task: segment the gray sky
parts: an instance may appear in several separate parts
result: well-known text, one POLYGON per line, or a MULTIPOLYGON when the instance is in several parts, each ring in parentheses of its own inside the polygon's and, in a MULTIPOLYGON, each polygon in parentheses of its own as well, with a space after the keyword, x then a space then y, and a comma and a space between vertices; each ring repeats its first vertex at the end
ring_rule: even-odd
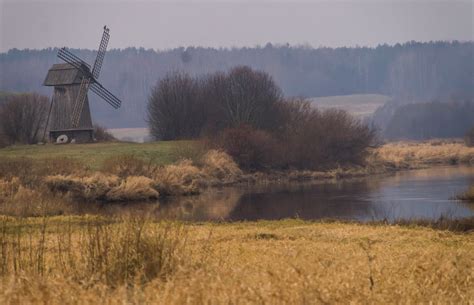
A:
POLYGON ((0 0, 1 21, 0 51, 4 52, 11 48, 38 48, 66 46, 76 48, 97 48, 104 23, 111 28, 110 48, 122 48, 130 46, 158 49, 167 49, 182 46, 200 46, 223 47, 264 45, 268 42, 276 43, 307 44, 314 46, 374 46, 380 43, 391 44, 413 40, 419 41, 442 40, 474 40, 473 31, 474 0, 464 1, 410 1, 406 0, 392 1, 386 0, 360 1, 266 1, 262 0, 246 1, 205 1, 201 0, 173 1, 163 1, 61 0, 0 0))

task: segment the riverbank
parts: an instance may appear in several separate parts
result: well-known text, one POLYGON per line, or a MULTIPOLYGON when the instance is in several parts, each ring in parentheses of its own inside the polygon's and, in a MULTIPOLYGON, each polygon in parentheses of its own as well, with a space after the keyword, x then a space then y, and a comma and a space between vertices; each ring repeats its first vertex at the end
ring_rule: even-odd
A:
POLYGON ((292 170, 268 170, 257 172, 243 172, 226 153, 215 151, 208 151, 197 142, 184 141, 139 144, 135 143, 82 144, 58 146, 54 145, 13 147, 0 150, 0 201, 16 207, 32 200, 45 197, 47 202, 64 195, 81 202, 92 201, 132 201, 155 200, 161 197, 199 194, 204 188, 234 185, 281 183, 303 181, 324 181, 392 173, 397 171, 439 165, 474 164, 474 147, 467 147, 461 143, 426 142, 422 143, 390 143, 371 150, 365 165, 331 169, 326 171, 292 170))
POLYGON ((462 234, 412 225, 408 226, 377 224, 368 225, 334 222, 308 222, 294 220, 230 223, 203 223, 193 224, 158 222, 139 217, 115 219, 87 217, 0 218, 1 235, 0 300, 1 304, 97 304, 106 299, 108 304, 216 304, 241 303, 254 304, 351 303, 375 304, 386 303, 464 303, 473 298, 474 239, 472 234, 462 234))

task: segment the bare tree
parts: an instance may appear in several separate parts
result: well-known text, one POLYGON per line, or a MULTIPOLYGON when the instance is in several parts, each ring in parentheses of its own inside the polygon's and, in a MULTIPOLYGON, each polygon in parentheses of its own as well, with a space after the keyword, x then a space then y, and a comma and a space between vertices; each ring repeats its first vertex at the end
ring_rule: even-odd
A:
POLYGON ((197 80, 191 77, 187 74, 174 72, 168 75, 159 82, 157 86, 153 88, 148 105, 148 122, 151 134, 155 139, 166 140, 193 138, 199 136, 204 121, 203 108, 200 104, 201 100, 200 87, 197 80))
POLYGON ((246 66, 240 66, 233 68, 228 74, 218 73, 210 76, 206 81, 207 91, 207 100, 211 101, 212 106, 219 110, 218 119, 225 121, 216 125, 223 125, 226 127, 234 127, 244 125, 249 125, 256 128, 267 129, 272 129, 276 125, 277 104, 282 98, 281 90, 275 83, 270 75, 261 71, 256 71, 246 66))
POLYGON ((43 134, 43 132, 46 127, 46 123, 48 111, 49 101, 48 97, 34 93, 30 93, 28 94, 16 94, 8 97, 6 101, 0 105, 0 130, 8 144, 22 143, 25 144, 32 144, 37 142, 43 134))

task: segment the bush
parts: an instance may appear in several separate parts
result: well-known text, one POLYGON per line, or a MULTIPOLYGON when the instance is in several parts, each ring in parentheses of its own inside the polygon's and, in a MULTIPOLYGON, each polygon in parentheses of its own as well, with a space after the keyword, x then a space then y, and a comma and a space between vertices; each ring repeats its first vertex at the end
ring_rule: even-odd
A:
POLYGON ((243 125, 238 128, 232 128, 222 131, 217 137, 211 138, 211 145, 226 152, 244 169, 267 169, 290 168, 324 170, 349 165, 362 165, 365 161, 368 154, 368 149, 374 142, 376 132, 344 111, 332 109, 321 112, 311 107, 309 103, 303 100, 292 100, 279 104, 279 114, 281 118, 281 127, 276 129, 271 133, 253 128, 247 125, 243 125))
POLYGON ((48 111, 49 101, 48 97, 34 93, 29 94, 17 94, 9 96, 4 103, 0 104, 0 143, 5 141, 9 144, 32 144, 40 141, 46 127, 48 111))
POLYGON ((105 175, 100 173, 96 173, 93 175, 88 177, 66 176, 60 175, 50 176, 45 178, 45 183, 49 190, 55 193, 64 193, 69 194, 72 198, 87 201, 106 200, 108 192, 113 188, 119 186, 119 177, 112 175, 105 175))
POLYGON ((121 181, 119 185, 111 189, 106 195, 108 201, 133 201, 155 199, 159 198, 159 194, 153 187, 154 181, 149 178, 141 176, 130 176, 125 179, 121 181))
POLYGON ((474 147, 474 128, 473 126, 468 132, 465 137, 465 141, 466 145, 470 147, 474 147))
POLYGON ((242 171, 234 161, 231 156, 224 152, 215 150, 210 150, 204 155, 202 159, 203 166, 203 170, 209 178, 214 178, 221 181, 225 181, 232 182, 237 180, 242 176, 242 171))
POLYGON ((81 175, 87 172, 87 168, 83 166, 80 162, 74 159, 65 157, 42 159, 40 163, 30 158, 14 158, 2 157, 0 160, 0 179, 10 180, 15 177, 19 178, 22 184, 28 187, 33 187, 40 186, 43 178, 52 175, 81 175))
POLYGON ((95 126, 94 124, 94 136, 96 141, 99 142, 108 142, 117 141, 117 139, 104 127, 96 124, 95 126))
POLYGON ((368 154, 368 148, 375 142, 375 131, 351 116, 343 110, 331 109, 322 112, 312 108, 310 104, 303 100, 294 100, 282 105, 282 114, 286 123, 279 137, 282 144, 284 159, 288 166, 304 169, 328 169, 346 165, 363 164, 368 154))
POLYGON ((277 143, 271 134, 261 130, 257 130, 248 125, 243 125, 237 128, 231 128, 223 130, 222 132, 211 140, 213 146, 226 152, 238 163, 241 168, 246 169, 259 169, 277 167, 281 160, 278 158, 277 143))
POLYGON ((168 165, 160 169, 156 175, 154 188, 163 196, 174 195, 191 195, 199 193, 204 183, 203 181, 204 175, 201 170, 192 164, 192 161, 188 160, 183 160, 175 164, 168 165))
POLYGON ((146 161, 142 159, 138 158, 133 155, 129 154, 125 154, 123 155, 114 156, 109 158, 104 161, 101 170, 102 172, 118 176, 124 178, 130 176, 139 176, 152 177, 155 172, 156 172, 157 168, 153 163, 152 160, 146 161))

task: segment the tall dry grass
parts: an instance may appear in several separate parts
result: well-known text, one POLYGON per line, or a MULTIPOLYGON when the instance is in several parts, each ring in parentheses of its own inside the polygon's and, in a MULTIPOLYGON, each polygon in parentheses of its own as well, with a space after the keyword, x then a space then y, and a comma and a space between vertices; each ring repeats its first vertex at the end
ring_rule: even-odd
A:
POLYGON ((0 221, 0 278, 13 276, 46 279, 60 277, 84 288, 96 285, 98 283, 113 287, 146 283, 156 278, 165 279, 172 274, 185 259, 186 229, 180 224, 168 222, 152 223, 145 216, 114 219, 105 219, 89 217, 80 219, 80 223, 74 218, 68 218, 58 224, 52 218, 44 218, 34 221, 1 216, 0 221))
POLYGON ((6 180, 0 179, 0 215, 20 216, 24 217, 35 216, 43 216, 62 215, 70 213, 76 210, 76 204, 59 194, 52 194, 46 188, 33 189, 21 184, 21 182, 17 177, 10 180, 6 180))
POLYGON ((35 160, 31 158, 18 158, 0 157, 0 179, 10 180, 15 177, 20 179, 21 183, 29 187, 33 187, 41 184, 44 177, 52 175, 86 175, 89 171, 87 166, 72 158, 64 157, 54 158, 48 158, 39 160, 35 160))
POLYGON ((469 147, 462 143, 445 143, 438 141, 433 141, 429 142, 399 142, 386 144, 380 147, 375 151, 376 157, 380 158, 380 160, 393 163, 400 166, 411 166, 443 164, 450 165, 463 163, 474 164, 474 147, 469 147))
POLYGON ((427 228, 333 223, 309 223, 292 220, 274 222, 186 225, 145 222, 141 219, 107 221, 106 219, 65 218, 61 219, 50 219, 26 220, 0 219, 0 304, 99 304, 106 300, 107 304, 337 304, 345 303, 358 304, 464 304, 473 299, 474 242, 471 235, 432 230, 427 228))
POLYGON ((466 191, 456 196, 456 199, 474 203, 474 184, 472 184, 466 191))

